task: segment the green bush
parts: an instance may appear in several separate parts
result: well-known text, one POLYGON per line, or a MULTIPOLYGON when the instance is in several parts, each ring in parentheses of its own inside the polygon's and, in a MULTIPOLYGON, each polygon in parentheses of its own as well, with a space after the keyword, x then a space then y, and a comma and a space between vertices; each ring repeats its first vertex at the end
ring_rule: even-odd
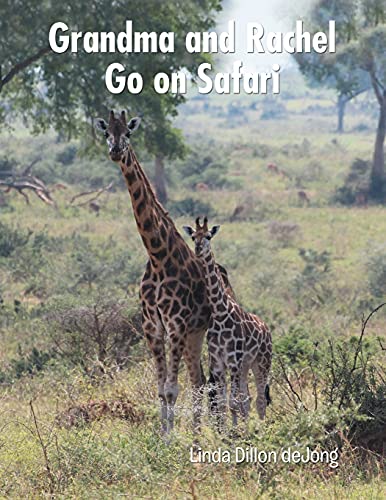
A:
POLYGON ((299 254, 303 262, 303 269, 295 278, 294 283, 294 287, 300 301, 305 304, 319 306, 332 298, 332 290, 329 281, 331 266, 331 257, 329 252, 325 251, 319 252, 312 249, 300 249, 299 254))
POLYGON ((289 330, 283 335, 274 339, 274 351, 285 359, 291 365, 298 365, 308 363, 316 357, 316 345, 310 338, 310 334, 303 327, 297 326, 290 326, 289 330))
POLYGON ((25 231, 19 228, 14 228, 5 224, 0 221, 0 257, 10 257, 13 252, 17 249, 25 246, 28 242, 33 231, 25 231))
POLYGON ((11 360, 7 369, 7 370, 0 371, 0 384, 5 383, 9 384, 26 375, 32 375, 42 371, 51 360, 55 358, 55 354, 52 352, 42 351, 33 346, 32 350, 28 353, 23 353, 19 345, 19 357, 11 360))
POLYGON ((168 208, 173 217, 178 217, 187 216, 196 217, 199 215, 214 216, 215 212, 213 208, 210 204, 194 198, 189 197, 181 200, 173 201, 168 203, 168 208))
POLYGON ((386 248, 382 248, 370 257, 367 263, 368 276, 369 286, 370 291, 373 296, 380 299, 386 299, 386 248))
POLYGON ((371 166, 369 161, 357 158, 352 164, 343 185, 337 189, 333 198, 335 201, 344 205, 354 205, 357 201, 358 195, 363 195, 367 197, 369 190, 370 168, 371 166))
POLYGON ((210 152, 201 146, 193 149, 184 161, 180 162, 176 165, 176 173, 179 183, 190 189, 194 189, 198 183, 203 183, 212 189, 217 189, 234 186, 235 182, 227 177, 228 171, 228 162, 224 163, 221 157, 214 152, 210 152))

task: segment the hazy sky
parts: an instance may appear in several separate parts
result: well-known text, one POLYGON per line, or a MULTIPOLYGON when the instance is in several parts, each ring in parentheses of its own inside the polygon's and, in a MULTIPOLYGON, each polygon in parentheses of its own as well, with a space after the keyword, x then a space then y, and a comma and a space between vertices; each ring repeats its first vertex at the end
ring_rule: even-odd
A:
POLYGON ((304 16, 312 3, 312 0, 293 0, 291 3, 286 0, 226 0, 223 6, 223 10, 220 14, 218 28, 220 30, 226 30, 228 21, 232 19, 236 20, 236 54, 222 55, 218 62, 222 66, 228 68, 234 60, 241 59, 244 63, 245 69, 249 71, 269 70, 273 63, 279 63, 283 68, 290 63, 290 56, 286 54, 248 54, 246 51, 246 26, 248 22, 260 22, 264 27, 266 32, 271 31, 291 31, 295 20, 304 16))

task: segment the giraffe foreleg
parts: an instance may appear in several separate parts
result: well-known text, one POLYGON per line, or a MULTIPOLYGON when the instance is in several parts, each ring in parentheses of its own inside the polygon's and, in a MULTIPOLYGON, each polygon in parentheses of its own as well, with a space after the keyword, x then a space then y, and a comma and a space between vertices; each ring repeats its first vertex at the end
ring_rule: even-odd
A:
POLYGON ((243 418, 247 419, 249 414, 251 397, 250 396, 248 384, 248 376, 250 368, 250 364, 244 363, 241 371, 240 388, 240 396, 241 414, 243 418))
POLYGON ((157 375, 158 395, 160 403, 160 408, 161 428, 162 432, 167 432, 167 403, 165 393, 165 384, 167 376, 167 370, 165 348, 165 331, 159 318, 156 318, 150 314, 145 305, 143 305, 143 330, 154 359, 157 375))
POLYGON ((226 373, 225 366, 222 360, 215 355, 209 342, 208 346, 209 348, 209 361, 210 377, 209 397, 210 411, 211 415, 215 417, 217 430, 221 433, 224 429, 224 424, 226 412, 227 391, 226 382, 226 373))
POLYGON ((243 408, 241 396, 241 379, 240 368, 237 366, 231 366, 231 383, 229 401, 229 406, 232 416, 232 420, 233 426, 237 426, 238 422, 238 415, 243 416, 243 408))
POLYGON ((189 335, 187 335, 183 355, 187 366, 192 387, 193 409, 193 428, 195 433, 199 432, 202 412, 202 402, 205 384, 205 378, 201 363, 201 357, 202 345, 205 333, 205 331, 202 332, 189 335))

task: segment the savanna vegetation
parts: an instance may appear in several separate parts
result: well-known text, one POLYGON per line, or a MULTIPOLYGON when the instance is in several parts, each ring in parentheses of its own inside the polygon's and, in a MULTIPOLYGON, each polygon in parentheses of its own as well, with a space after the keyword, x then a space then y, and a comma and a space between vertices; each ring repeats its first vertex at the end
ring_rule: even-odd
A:
MULTIPOLYGON (((332 467, 324 461, 301 463, 268 462, 232 464, 191 463, 191 395, 185 365, 181 369, 176 428, 168 443, 161 437, 154 365, 141 333, 138 286, 147 257, 136 228, 129 201, 118 167, 107 158, 106 144, 90 141, 90 122, 83 121, 109 104, 102 81, 95 81, 95 104, 81 93, 82 82, 66 77, 64 87, 58 86, 57 59, 43 59, 48 79, 37 82, 36 59, 0 87, 3 127, 0 136, 0 492, 3 497, 114 498, 124 495, 135 498, 385 498, 384 462, 386 442, 386 305, 386 215, 383 196, 371 197, 375 132, 379 126, 379 98, 370 87, 345 101, 345 133, 336 132, 336 85, 308 86, 298 70, 289 68, 283 72, 281 96, 199 96, 192 87, 185 103, 148 97, 141 130, 132 143, 146 172, 156 185, 160 175, 168 190, 167 208, 179 228, 203 214, 222 227, 213 245, 217 260, 226 267, 238 301, 248 310, 260 315, 272 329, 274 354, 271 382, 272 403, 262 424, 253 409, 247 428, 241 426, 236 435, 218 435, 206 411, 199 443, 204 450, 256 447, 259 451, 337 452, 339 467, 332 467), (155 149, 167 139, 173 150, 155 149), (156 104, 159 114, 147 116, 156 104), (20 120, 25 105, 27 121, 20 120), (48 91, 34 94, 30 88, 48 91), (54 120, 47 119, 55 108, 54 120)), ((218 1, 201 2, 204 15, 197 30, 212 26, 218 1)), ((3 79, 22 58, 24 43, 17 38, 12 42, 17 49, 2 71, 3 79)), ((153 15, 154 23, 171 22, 176 1, 153 15)), ((49 21, 66 7, 36 2, 49 21)), ((197 16, 190 2, 186 2, 180 28, 197 16)), ((92 2, 103 22, 108 3, 92 2)), ((80 16, 94 15, 70 2, 68 8, 80 16)), ((37 29, 36 50, 44 50, 44 33, 37 29)), ((148 3, 132 4, 138 18, 148 3)), ((31 19, 31 28, 40 26, 38 16, 31 19)), ((207 354, 204 348, 203 363, 207 368, 207 354)))
MULTIPOLYGON (((53 132, 35 138, 17 122, 1 138, 3 168, 23 169, 36 157, 33 172, 48 185, 56 206, 50 206, 32 196, 29 205, 17 191, 2 192, 0 244, 1 294, 1 421, 0 476, 2 493, 11 497, 50 494, 67 497, 161 496, 254 497, 364 497, 381 498, 384 493, 382 460, 385 438, 385 308, 376 312, 362 332, 362 319, 384 301, 386 266, 384 207, 377 205, 343 206, 335 199, 358 157, 366 160, 371 153, 376 108, 366 95, 349 105, 346 135, 336 135, 333 97, 327 92, 308 91, 304 85, 296 95, 285 90, 280 99, 282 118, 269 119, 270 103, 263 99, 235 98, 190 98, 176 124, 183 128, 190 151, 186 158, 167 166, 172 201, 168 204, 178 227, 191 222, 196 213, 207 213, 223 228, 214 246, 219 261, 226 266, 239 301, 266 320, 272 328, 275 352, 271 388, 273 403, 263 426, 253 411, 248 429, 232 442, 214 432, 206 415, 200 443, 204 450, 252 445, 262 450, 296 449, 339 450, 339 467, 334 469, 325 464, 191 464, 189 460, 190 434, 190 393, 184 366, 182 370, 177 428, 169 446, 160 437, 153 365, 141 335, 138 306, 138 285, 146 258, 118 169, 107 159, 105 151, 92 158, 83 155, 80 141, 65 142, 53 132), (97 213, 87 202, 94 194, 70 201, 79 192, 92 191, 112 183, 112 187, 97 198, 97 213)), ((149 175, 154 175, 146 154, 139 154, 149 175)))

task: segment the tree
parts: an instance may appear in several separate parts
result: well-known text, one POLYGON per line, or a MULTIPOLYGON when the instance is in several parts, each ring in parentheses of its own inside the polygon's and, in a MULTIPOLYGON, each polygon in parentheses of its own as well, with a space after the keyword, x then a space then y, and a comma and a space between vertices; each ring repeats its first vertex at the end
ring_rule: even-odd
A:
POLYGON ((34 0, 0 0, 0 114, 0 119, 5 120, 6 115, 21 113, 32 123, 34 132, 41 132, 52 127, 68 137, 80 136, 87 128, 93 135, 93 120, 99 115, 105 115, 110 108, 119 107, 136 113, 141 112, 144 118, 143 136, 146 147, 156 159, 156 181, 158 194, 165 202, 166 192, 163 162, 168 158, 182 155, 184 151, 183 142, 179 133, 171 124, 171 119, 177 112, 177 108, 186 98, 182 95, 169 93, 161 95, 156 94, 152 86, 154 74, 162 71, 168 74, 183 69, 195 73, 199 64, 211 60, 207 54, 189 54, 185 51, 184 38, 187 31, 206 31, 214 25, 216 12, 220 10, 221 0, 180 1, 172 0, 165 2, 153 0, 142 0, 138 2, 99 0, 59 2, 34 0), (170 31, 175 33, 175 53, 86 53, 82 48, 76 53, 66 52, 62 54, 53 54, 48 45, 49 26, 58 21, 65 22, 72 31, 113 32, 125 31, 125 20, 133 20, 133 31, 161 32, 170 31), (126 74, 137 71, 143 75, 144 89, 139 95, 131 95, 125 91, 119 95, 111 95, 105 87, 104 76, 108 64, 120 61, 127 69, 126 74))
MULTIPOLYGON (((305 75, 309 83, 314 86, 323 86, 336 89, 337 97, 337 133, 344 133, 344 118, 346 106, 349 101, 371 88, 371 84, 367 74, 361 69, 348 68, 344 61, 339 62, 328 54, 313 53, 295 53, 294 56, 301 72, 305 75)), ((311 32, 323 31, 328 28, 329 19, 336 20, 337 29, 337 45, 346 44, 351 40, 356 29, 353 22, 354 16, 354 0, 343 0, 338 2, 333 0, 321 0, 315 4, 307 21, 311 32)))
POLYGON ((326 54, 306 63, 300 63, 300 69, 306 75, 315 75, 318 81, 326 85, 331 85, 337 89, 338 93, 343 91, 347 94, 357 92, 364 86, 368 86, 373 90, 379 106, 379 116, 370 177, 370 195, 375 199, 384 200, 386 188, 384 147, 386 132, 386 0, 320 0, 315 4, 310 17, 310 23, 314 32, 327 28, 328 19, 336 19, 337 25, 337 54, 326 54))

